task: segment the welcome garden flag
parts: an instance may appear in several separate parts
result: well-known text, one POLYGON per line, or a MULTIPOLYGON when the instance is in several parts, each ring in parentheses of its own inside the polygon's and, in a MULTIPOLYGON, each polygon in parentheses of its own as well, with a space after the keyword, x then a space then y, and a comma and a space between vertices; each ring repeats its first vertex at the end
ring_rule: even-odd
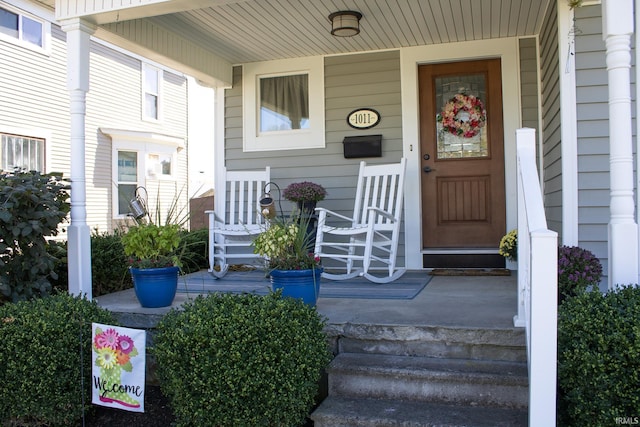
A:
POLYGON ((144 412, 145 368, 145 361, 146 331, 92 323, 92 403, 99 405, 122 409, 135 412, 144 412))

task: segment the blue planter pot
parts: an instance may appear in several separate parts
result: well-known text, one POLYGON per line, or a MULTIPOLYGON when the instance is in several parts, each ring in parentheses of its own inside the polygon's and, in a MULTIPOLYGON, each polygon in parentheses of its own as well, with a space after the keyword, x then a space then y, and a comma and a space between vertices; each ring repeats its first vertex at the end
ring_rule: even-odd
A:
POLYGON ((269 273, 273 292, 281 288, 283 296, 302 299, 303 302, 311 306, 315 306, 320 290, 320 283, 322 268, 302 270, 273 270, 269 273))
POLYGON ((176 293, 178 279, 179 267, 173 266, 169 267, 145 269, 130 268, 136 296, 142 307, 151 308, 165 307, 171 305, 176 293))

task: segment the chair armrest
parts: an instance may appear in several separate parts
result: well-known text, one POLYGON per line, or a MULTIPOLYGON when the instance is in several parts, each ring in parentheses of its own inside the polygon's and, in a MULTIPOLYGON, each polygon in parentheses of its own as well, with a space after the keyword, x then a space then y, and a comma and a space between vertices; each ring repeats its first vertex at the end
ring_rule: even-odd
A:
POLYGON ((210 219, 212 216, 214 220, 214 222, 220 223, 223 223, 223 219, 218 216, 215 212, 214 210, 204 210, 205 214, 209 215, 210 219))
POLYGON ((320 214, 324 214, 326 216, 333 216, 346 220, 350 222, 353 222, 353 218, 342 215, 332 211, 325 208, 318 207, 314 210, 320 214))
POLYGON ((395 222, 396 218, 388 212, 376 207, 368 207, 367 209, 371 212, 383 216, 389 220, 395 222))

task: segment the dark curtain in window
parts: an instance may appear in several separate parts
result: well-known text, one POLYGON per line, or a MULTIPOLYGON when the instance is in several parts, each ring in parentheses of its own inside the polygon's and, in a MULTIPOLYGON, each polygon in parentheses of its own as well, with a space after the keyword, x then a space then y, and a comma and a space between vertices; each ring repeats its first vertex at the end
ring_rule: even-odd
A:
POLYGON ((288 117, 291 122, 291 129, 300 129, 303 120, 308 120, 309 116, 309 107, 308 74, 302 74, 300 75, 293 75, 260 79, 260 88, 261 108, 266 108, 278 114, 288 117))

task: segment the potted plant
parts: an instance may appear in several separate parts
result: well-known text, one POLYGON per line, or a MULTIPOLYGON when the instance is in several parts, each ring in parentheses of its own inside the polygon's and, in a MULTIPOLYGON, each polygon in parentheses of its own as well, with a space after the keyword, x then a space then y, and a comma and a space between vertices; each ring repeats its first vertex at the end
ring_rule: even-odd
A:
POLYGON ((506 234, 501 239, 499 246, 499 254, 503 256, 508 260, 513 261, 517 261, 517 229, 513 229, 506 234))
POLYGON ((306 232, 308 236, 308 246, 311 250, 315 244, 316 224, 317 217, 315 214, 315 210, 317 202, 322 200, 326 197, 327 193, 324 187, 315 183, 307 181, 293 183, 287 186, 283 192, 283 197, 293 202, 297 203, 297 208, 301 217, 305 217, 306 221, 306 232))
POLYGON ((265 257, 273 291, 281 289, 283 296, 299 298, 311 306, 315 306, 319 292, 322 269, 320 259, 314 255, 309 243, 309 236, 307 229, 309 217, 293 215, 288 219, 280 220, 276 219, 272 221, 267 229, 258 235, 252 243, 255 253, 265 257))
POLYGON ((283 190, 283 197, 286 199, 297 203, 300 212, 309 214, 313 213, 317 203, 325 198, 327 194, 326 190, 320 185, 312 182, 304 181, 290 184, 283 190))
POLYGON ((180 244, 180 224, 159 225, 152 223, 141 223, 130 228, 122 237, 122 242, 125 254, 129 257, 129 267, 132 277, 136 295, 142 306, 152 308, 170 306, 175 296, 180 265, 177 249, 180 244))

